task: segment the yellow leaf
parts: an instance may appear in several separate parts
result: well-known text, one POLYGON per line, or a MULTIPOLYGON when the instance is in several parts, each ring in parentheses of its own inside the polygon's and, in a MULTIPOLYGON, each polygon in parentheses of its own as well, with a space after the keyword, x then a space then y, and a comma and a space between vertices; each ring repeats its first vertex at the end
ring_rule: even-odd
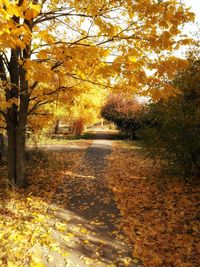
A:
POLYGON ((40 13, 41 7, 41 5, 32 4, 31 2, 30 7, 30 8, 36 11, 36 12, 40 13))
POLYGON ((132 56, 129 56, 129 61, 132 62, 137 62, 137 61, 136 57, 132 56))
POLYGON ((57 230, 62 231, 62 232, 66 231, 66 225, 62 223, 58 222, 57 222, 55 226, 57 230))
POLYGON ((45 36, 48 35, 48 31, 47 30, 43 30, 41 31, 40 31, 38 35, 39 35, 39 37, 43 38, 47 37, 45 36))
POLYGON ((45 267, 45 265, 46 264, 42 263, 41 258, 42 257, 38 256, 35 254, 36 255, 32 255, 31 258, 32 259, 30 263, 30 267, 45 267))
POLYGON ((38 262, 31 262, 30 265, 30 267, 45 267, 45 264, 38 262))
POLYGON ((69 237, 73 237, 74 235, 75 234, 68 232, 70 233, 67 233, 68 238, 69 237))
POLYGON ((82 233, 87 233, 88 232, 87 229, 83 228, 79 231, 82 233))
POLYGON ((10 261, 8 261, 7 264, 8 267, 16 267, 15 263, 14 263, 10 261))
POLYGON ((37 35, 47 43, 49 44, 53 44, 55 40, 54 36, 50 34, 49 33, 47 30, 43 30, 37 35))
POLYGON ((48 51, 42 50, 37 54, 38 59, 39 58, 42 59, 46 59, 48 55, 47 52, 48 51))
POLYGON ((34 10, 29 9, 27 10, 26 10, 25 14, 25 18, 30 21, 30 20, 34 18, 35 13, 34 10))

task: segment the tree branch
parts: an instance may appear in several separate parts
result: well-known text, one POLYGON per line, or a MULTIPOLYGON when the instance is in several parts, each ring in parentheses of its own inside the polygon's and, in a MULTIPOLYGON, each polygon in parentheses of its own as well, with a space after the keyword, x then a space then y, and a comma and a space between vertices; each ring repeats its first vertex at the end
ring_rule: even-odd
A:
POLYGON ((80 81, 83 82, 91 83, 91 84, 104 87, 110 88, 114 89, 113 88, 112 86, 108 86, 108 85, 96 82, 92 81, 88 79, 86 79, 80 78, 74 75, 68 75, 68 76, 80 81))
POLYGON ((71 12, 64 13, 49 12, 45 14, 42 15, 44 16, 38 19, 33 22, 33 25, 36 25, 43 22, 56 19, 59 18, 69 16, 74 16, 79 17, 92 18, 92 16, 80 13, 74 14, 75 13, 71 13, 75 11, 73 10, 69 11, 71 12))
POLYGON ((54 101, 52 100, 47 100, 42 102, 40 99, 34 106, 33 104, 33 106, 28 112, 28 116, 34 111, 41 106, 45 105, 49 103, 52 103, 54 101))

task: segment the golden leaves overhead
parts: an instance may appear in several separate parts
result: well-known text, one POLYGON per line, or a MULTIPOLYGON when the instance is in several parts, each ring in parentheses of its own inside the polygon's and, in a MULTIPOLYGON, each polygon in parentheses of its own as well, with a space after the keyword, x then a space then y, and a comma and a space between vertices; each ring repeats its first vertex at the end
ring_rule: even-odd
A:
MULTIPOLYGON (((33 100, 29 102, 32 108, 36 102, 34 100, 46 102, 55 100, 55 93, 73 86, 74 90, 67 91, 68 95, 77 94, 75 87, 80 83, 103 84, 100 90, 106 87, 114 87, 118 90, 142 93, 148 88, 149 95, 158 97, 158 83, 155 88, 151 79, 157 78, 161 87, 165 87, 166 95, 168 95, 174 90, 163 82, 163 75, 173 76, 175 69, 187 65, 172 58, 173 49, 177 49, 179 46, 188 44, 192 41, 186 36, 181 35, 181 25, 194 20, 194 15, 189 9, 175 1, 157 1, 143 0, 134 1, 130 0, 118 1, 91 0, 89 4, 87 0, 72 0, 68 1, 60 0, 48 0, 44 2, 40 0, 36 2, 31 0, 16 1, 0 0, 0 51, 4 53, 3 63, 6 70, 10 51, 16 52, 19 70, 24 72, 28 82, 27 97, 33 100), (149 68, 154 69, 155 77, 149 77, 148 72, 149 68), (171 53, 170 58, 160 56, 167 55, 167 51, 171 53)), ((0 96, 2 101, 6 102, 5 93, 3 98, 4 87, 0 96)), ((11 79, 9 71, 4 72, 9 81, 11 79)), ((19 83, 19 90, 23 91, 21 83, 19 83)), ((6 110, 7 104, 4 104, 2 109, 6 110)), ((62 94, 65 101, 67 95, 62 94)), ((22 77, 18 77, 19 82, 22 77)))

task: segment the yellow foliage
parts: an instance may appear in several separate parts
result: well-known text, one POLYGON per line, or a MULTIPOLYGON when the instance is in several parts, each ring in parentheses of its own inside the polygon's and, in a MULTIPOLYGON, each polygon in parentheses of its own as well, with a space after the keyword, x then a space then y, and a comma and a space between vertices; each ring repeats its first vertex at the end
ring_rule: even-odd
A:
POLYGON ((38 58, 42 59, 46 59, 48 55, 46 50, 41 50, 37 55, 38 58))
POLYGON ((28 112, 33 113, 33 117, 28 117, 29 125, 37 124, 34 129, 40 129, 44 120, 41 114, 36 120, 36 113, 47 113, 46 120, 48 125, 53 118, 57 117, 56 112, 65 108, 66 116, 75 119, 81 116, 85 123, 89 123, 95 120, 104 96, 105 88, 115 88, 119 91, 129 91, 133 93, 142 93, 148 86, 149 94, 158 99, 160 94, 159 87, 163 88, 162 95, 167 96, 174 92, 171 87, 163 84, 163 76, 171 78, 176 70, 187 66, 186 61, 179 60, 172 56, 173 50, 182 45, 189 45, 193 41, 181 33, 181 25, 194 20, 194 15, 183 3, 180 8, 178 1, 157 1, 143 0, 133 1, 129 0, 117 1, 91 0, 89 4, 87 0, 73 0, 65 1, 61 0, 37 1, 16 1, 0 0, 0 50, 1 78, 6 79, 8 83, 0 88, 1 112, 0 116, 16 105, 17 112, 24 102, 28 103, 28 112), (8 99, 6 92, 11 91, 14 86, 17 92, 14 99, 8 99), (148 69, 154 69, 155 77, 147 77, 148 69), (20 71, 14 74, 8 66, 12 66, 20 71), (47 109, 42 109, 42 104, 48 104, 47 109), (37 107, 40 112, 35 112, 37 107), (20 101, 25 97, 26 101, 20 101), (10 81, 15 81, 13 85, 10 81))

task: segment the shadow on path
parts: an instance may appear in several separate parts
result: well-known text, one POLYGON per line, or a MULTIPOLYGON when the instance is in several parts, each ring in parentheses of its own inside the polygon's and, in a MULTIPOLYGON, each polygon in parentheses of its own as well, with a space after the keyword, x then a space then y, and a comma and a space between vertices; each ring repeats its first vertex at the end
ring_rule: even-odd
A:
POLYGON ((95 267, 102 266, 127 266, 131 267, 142 266, 140 261, 132 258, 131 253, 132 249, 125 243, 125 239, 123 233, 119 232, 117 227, 120 222, 120 213, 116 206, 112 192, 107 186, 104 177, 104 173, 106 165, 106 157, 111 153, 112 147, 112 141, 106 140, 94 140, 93 144, 87 149, 83 159, 83 164, 77 169, 76 173, 69 173, 66 177, 64 184, 57 191, 48 212, 55 216, 50 223, 55 226, 54 237, 69 254, 65 259, 55 254, 53 263, 47 263, 46 266, 90 266, 95 267), (59 222, 62 227, 62 222, 66 223, 66 227, 59 231, 59 222), (62 204, 63 209, 56 206, 62 204))

